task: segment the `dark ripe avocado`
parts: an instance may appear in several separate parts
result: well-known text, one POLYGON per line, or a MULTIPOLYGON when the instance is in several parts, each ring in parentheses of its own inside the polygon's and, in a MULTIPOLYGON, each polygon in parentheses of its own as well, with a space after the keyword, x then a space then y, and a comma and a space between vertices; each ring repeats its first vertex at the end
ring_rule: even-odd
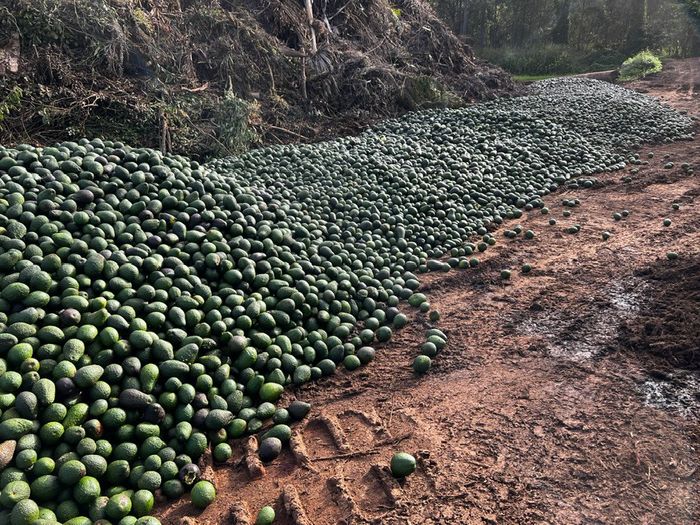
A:
POLYGON ((59 315, 62 326, 71 326, 80 323, 81 315, 79 311, 73 308, 67 308, 63 310, 59 315))
POLYGON ((126 408, 144 409, 151 402, 151 397, 148 395, 134 388, 129 388, 122 391, 119 395, 119 406, 126 408))
POLYGON ((56 395, 58 399, 63 400, 70 399, 74 397, 79 393, 77 387, 71 378, 64 377, 56 380, 56 395))
POLYGON ((265 463, 270 462, 277 458, 281 451, 282 447, 282 443, 280 439, 275 437, 269 437, 262 440, 259 447, 258 453, 261 460, 265 463))
POLYGON ((310 404, 299 400, 295 400, 288 406, 287 410, 289 414, 293 420, 298 421, 304 418, 309 412, 311 408, 310 404))
POLYGON ((178 478, 181 482, 187 486, 191 486, 201 477, 201 472, 199 468, 196 464, 192 463, 187 463, 181 467, 178 473, 178 478))
POLYGON ((157 403, 151 403, 144 408, 143 415, 143 419, 147 422, 156 424, 160 424, 164 420, 166 413, 164 407, 157 403))

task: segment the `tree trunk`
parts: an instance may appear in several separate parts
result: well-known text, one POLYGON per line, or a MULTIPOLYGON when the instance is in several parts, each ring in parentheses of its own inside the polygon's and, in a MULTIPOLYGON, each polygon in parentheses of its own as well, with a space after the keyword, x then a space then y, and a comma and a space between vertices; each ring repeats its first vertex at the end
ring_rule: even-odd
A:
POLYGON ((553 29, 552 34, 552 43, 566 45, 570 42, 569 41, 570 18, 571 0, 561 0, 556 24, 553 29))
POLYGON ((317 45, 316 36, 313 24, 314 20, 313 13, 312 0, 305 0, 305 4, 308 21, 311 37, 311 54, 314 55, 317 53, 317 45))
POLYGON ((460 35, 468 35, 469 9, 469 0, 462 0, 462 18, 461 22, 460 31, 459 30, 460 35))
POLYGON ((488 2, 482 2, 481 7, 480 30, 480 46, 483 48, 489 46, 493 46, 494 44, 490 34, 491 24, 492 18, 491 13, 490 6, 488 2))
POLYGON ((635 53, 644 48, 646 41, 647 2, 647 0, 632 0, 631 5, 629 23, 628 29, 625 41, 625 46, 629 54, 635 53))

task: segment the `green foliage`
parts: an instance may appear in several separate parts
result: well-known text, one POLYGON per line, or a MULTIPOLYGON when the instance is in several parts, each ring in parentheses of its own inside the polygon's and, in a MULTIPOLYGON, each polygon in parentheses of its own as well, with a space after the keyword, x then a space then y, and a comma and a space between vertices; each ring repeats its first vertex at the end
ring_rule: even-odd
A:
POLYGON ((202 159, 240 153, 249 148, 258 138, 252 124, 258 120, 258 109, 256 104, 250 103, 236 96, 229 91, 222 97, 202 97, 195 93, 174 93, 165 97, 161 110, 167 123, 173 150, 178 151, 196 152, 197 158, 202 159))
POLYGON ((696 18, 700 21, 700 0, 682 0, 682 2, 688 11, 692 16, 696 18))
POLYGON ((107 0, 17 0, 15 23, 21 35, 23 47, 40 46, 52 44, 84 52, 88 61, 95 66, 103 66, 115 74, 121 72, 128 52, 129 40, 118 12, 107 0))
POLYGON ((420 77, 406 79, 400 95, 402 104, 408 109, 412 110, 445 107, 457 107, 462 103, 461 99, 442 85, 432 78, 427 76, 418 76, 420 77))
POLYGON ((663 56, 685 57, 700 54, 700 0, 601 0, 591 1, 569 0, 432 0, 439 14, 474 46, 485 51, 478 52, 513 73, 534 75, 595 71, 615 68, 628 56, 648 48, 663 56))
POLYGON ((617 67, 624 58, 624 54, 611 50, 604 49, 589 51, 577 50, 569 46, 552 44, 518 48, 488 48, 480 51, 480 56, 502 67, 514 75, 543 77, 613 69, 617 67))
POLYGON ((565 46, 555 45, 545 45, 527 48, 514 48, 510 47, 485 49, 480 52, 482 57, 502 67, 513 74, 528 75, 543 75, 577 73, 580 68, 579 59, 574 51, 565 46))
POLYGON ((6 118, 11 111, 18 109, 20 108, 23 93, 20 87, 14 86, 10 91, 0 102, 0 124, 6 118))
POLYGON ((625 60, 620 69, 620 75, 619 79, 623 81, 637 80, 651 74, 660 72, 663 68, 661 60, 651 52, 647 50, 639 53, 625 60))
POLYGON ((236 96, 230 90, 220 102, 214 120, 217 127, 217 137, 221 147, 219 154, 234 154, 244 152, 258 137, 249 124, 256 111, 254 105, 236 96))
POLYGON ((149 34, 152 34, 155 30, 153 23, 144 10, 138 7, 132 11, 132 16, 135 23, 144 31, 149 34))
POLYGON ((529 83, 548 79, 552 78, 556 78, 564 75, 557 73, 551 73, 553 74, 530 75, 526 74, 518 75, 513 75, 513 79, 519 82, 529 83))
POLYGON ((586 54, 583 58, 582 63, 584 68, 581 72, 612 70, 617 69, 626 56, 622 51, 609 49, 597 49, 586 54))

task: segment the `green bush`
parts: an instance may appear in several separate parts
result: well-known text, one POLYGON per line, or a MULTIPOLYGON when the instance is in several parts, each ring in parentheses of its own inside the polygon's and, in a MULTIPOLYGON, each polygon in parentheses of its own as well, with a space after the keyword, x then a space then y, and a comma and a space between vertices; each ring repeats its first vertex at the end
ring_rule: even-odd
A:
POLYGON ((428 76, 419 76, 419 77, 407 79, 403 84, 402 89, 399 95, 399 101, 405 108, 412 111, 420 109, 455 107, 461 106, 462 102, 460 98, 433 78, 428 76))
POLYGON ((547 45, 543 46, 535 46, 524 48, 490 48, 481 50, 480 56, 485 59, 500 66, 510 73, 518 75, 542 75, 575 73, 582 70, 581 55, 567 46, 555 45, 547 45))
POLYGON ((626 58, 625 54, 617 50, 609 49, 597 49, 587 53, 583 58, 582 62, 585 66, 585 72, 603 71, 617 69, 622 62, 626 58))
POLYGON ((657 73, 661 71, 663 67, 660 59, 650 51, 643 51, 625 60, 620 69, 620 75, 619 80, 624 81, 636 80, 644 77, 650 74, 657 73))
POLYGON ((516 75, 546 76, 572 74, 608 70, 617 68, 625 56, 617 51, 609 49, 579 50, 563 45, 543 45, 523 48, 486 48, 479 51, 479 56, 502 67, 507 71, 516 75))
POLYGON ((214 115, 214 122, 217 127, 216 131, 219 155, 229 155, 241 153, 248 149, 253 141, 257 138, 255 132, 250 124, 258 110, 256 104, 248 102, 238 97, 232 92, 227 92, 221 101, 214 115))
POLYGON ((18 86, 14 86, 7 95, 0 99, 0 124, 7 116, 11 111, 19 109, 21 105, 21 101, 23 94, 22 90, 18 86))

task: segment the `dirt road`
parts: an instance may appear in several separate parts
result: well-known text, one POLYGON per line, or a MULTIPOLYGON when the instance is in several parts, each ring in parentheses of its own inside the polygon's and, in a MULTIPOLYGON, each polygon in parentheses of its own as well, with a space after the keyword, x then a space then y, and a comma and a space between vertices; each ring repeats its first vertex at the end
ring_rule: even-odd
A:
MULTIPOLYGON (((443 318, 437 325, 449 335, 449 344, 424 378, 412 375, 409 365, 423 339, 428 320, 421 314, 389 344, 379 348, 374 364, 356 373, 345 373, 287 394, 314 403, 309 420, 295 429, 295 454, 289 449, 256 480, 244 462, 214 468, 219 499, 199 515, 187 500, 161 506, 164 523, 182 523, 187 515, 197 524, 252 523, 258 508, 269 503, 277 509, 279 524, 634 524, 688 524, 700 522, 700 379, 685 367, 700 344, 700 314, 696 313, 700 287, 700 182, 685 164, 700 166, 700 141, 646 147, 640 152, 648 164, 600 176, 592 189, 565 188, 546 199, 550 215, 534 211, 518 222, 537 233, 534 240, 502 240, 483 257, 479 268, 427 276, 422 286, 443 318), (413 452, 419 460, 418 472, 399 485, 386 472, 393 451, 413 452), (580 199, 570 217, 563 217, 562 199, 580 199), (502 268, 514 271, 510 282, 499 279, 502 268), (580 223, 580 234, 568 234, 565 227, 580 223), (611 215, 628 209, 629 216, 616 222, 611 215), (527 261, 534 270, 525 276, 519 269, 527 261), (666 259, 670 251, 679 253, 677 262, 666 259), (601 238, 603 230, 612 233, 608 242, 601 238)), ((656 78, 634 84, 634 88, 660 97, 679 108, 699 114, 700 60, 673 62, 656 78)))

